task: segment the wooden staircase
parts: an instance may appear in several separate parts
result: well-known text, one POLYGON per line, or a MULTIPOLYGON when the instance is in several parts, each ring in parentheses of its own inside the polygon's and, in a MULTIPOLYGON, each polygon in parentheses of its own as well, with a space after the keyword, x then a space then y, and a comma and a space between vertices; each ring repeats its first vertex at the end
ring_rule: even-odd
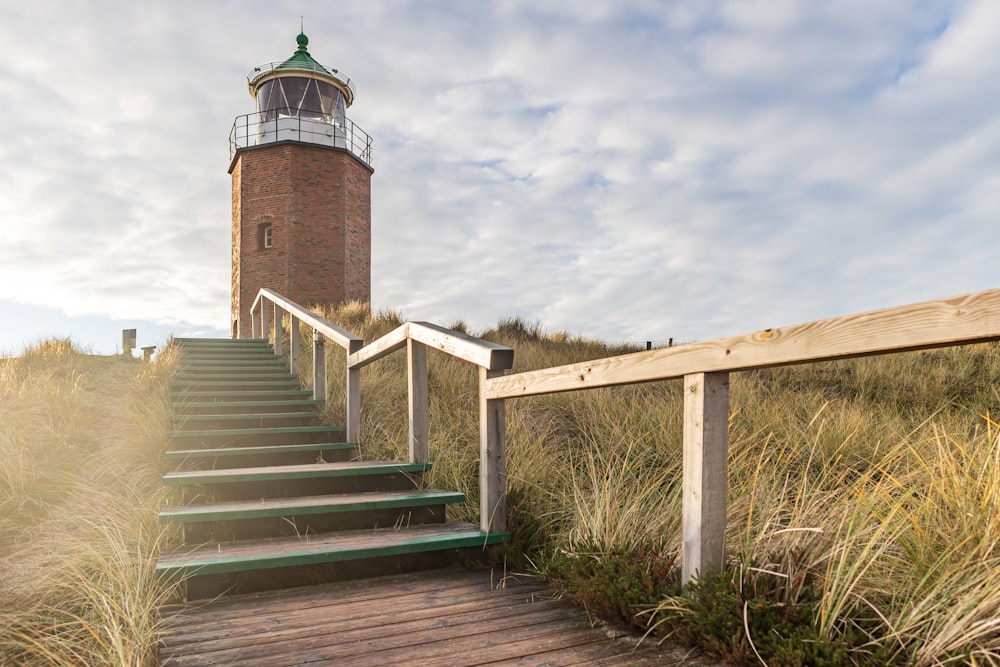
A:
POLYGON ((484 559, 487 547, 507 540, 507 533, 485 533, 477 525, 446 522, 446 505, 465 501, 464 494, 424 488, 423 475, 431 465, 361 460, 357 443, 344 442, 344 427, 322 425, 319 401, 313 400, 266 340, 190 339, 173 339, 181 348, 181 367, 172 387, 171 448, 164 454, 169 469, 163 483, 176 490, 176 505, 162 508, 160 522, 180 525, 181 543, 161 550, 156 570, 163 576, 184 578, 187 599, 400 572, 449 565, 462 558, 484 559))

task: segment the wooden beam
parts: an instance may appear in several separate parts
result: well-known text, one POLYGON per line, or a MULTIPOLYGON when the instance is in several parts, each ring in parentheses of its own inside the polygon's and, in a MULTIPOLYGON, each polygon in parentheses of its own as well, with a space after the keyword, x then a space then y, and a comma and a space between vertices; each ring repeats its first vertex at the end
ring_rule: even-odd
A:
POLYGON ((506 503, 505 425, 505 403, 503 399, 486 399, 485 386, 488 379, 502 375, 503 370, 491 370, 480 366, 479 373, 480 421, 480 470, 481 530, 488 532, 505 532, 507 528, 506 503))
POLYGON ((435 349, 490 370, 506 370, 512 367, 514 351, 510 348, 454 331, 426 322, 411 322, 409 328, 409 337, 435 349))
POLYGON ((729 383, 728 372, 690 374, 684 377, 683 475, 682 486, 682 583, 687 583, 696 576, 723 571, 724 565, 726 522, 727 515, 729 383))
POLYGON ((408 338, 408 324, 404 324, 367 345, 348 357, 348 367, 359 368, 380 359, 405 346, 408 338))
POLYGON ((289 358, 290 368, 292 372, 298 374, 298 369, 301 343, 300 339, 299 320, 295 315, 290 315, 289 352, 289 358))
POLYGON ((429 408, 427 362, 427 347, 423 344, 411 339, 407 343, 408 374, 407 372, 408 387, 409 459, 410 463, 429 463, 429 436, 428 413, 429 408))
MULTIPOLYGON (((346 438, 348 442, 360 443, 361 409, 361 372, 360 368, 347 367, 346 372, 346 438)), ((360 340, 351 341, 346 352, 348 358, 362 348, 364 342, 360 340)))
POLYGON ((260 303, 261 307, 260 309, 261 319, 261 338, 266 339, 268 338, 270 331, 270 320, 269 322, 270 309, 266 300, 262 298, 260 303))
POLYGON ((325 341, 324 335, 318 331, 314 331, 313 336, 313 395, 315 400, 326 402, 327 398, 326 385, 326 364, 325 341))
POLYGON ((273 327, 274 349, 275 355, 279 356, 283 355, 283 332, 282 311, 278 304, 274 303, 273 306, 273 327))
POLYGON ((488 398, 508 398, 678 378, 694 373, 744 370, 989 341, 1000 340, 1000 289, 761 331, 755 333, 520 373, 489 379, 486 388, 488 398))
POLYGON ((255 305, 265 298, 275 304, 280 306, 291 315, 297 316, 301 321, 306 323, 314 329, 319 331, 327 338, 343 348, 347 349, 352 341, 357 341, 361 339, 329 321, 315 314, 296 303, 266 288, 262 288, 259 292, 255 305))

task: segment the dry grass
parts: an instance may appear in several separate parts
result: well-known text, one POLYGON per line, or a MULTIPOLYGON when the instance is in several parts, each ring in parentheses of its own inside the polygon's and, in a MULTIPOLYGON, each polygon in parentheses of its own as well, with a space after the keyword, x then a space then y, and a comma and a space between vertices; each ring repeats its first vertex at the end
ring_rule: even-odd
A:
POLYGON ((121 357, 97 357, 83 354, 66 340, 50 340, 27 349, 21 357, 0 361, 0 522, 0 663, 15 665, 156 665, 157 607, 168 591, 153 577, 153 566, 160 533, 156 511, 161 498, 159 457, 166 443, 166 386, 173 369, 172 353, 165 353, 152 365, 121 357))

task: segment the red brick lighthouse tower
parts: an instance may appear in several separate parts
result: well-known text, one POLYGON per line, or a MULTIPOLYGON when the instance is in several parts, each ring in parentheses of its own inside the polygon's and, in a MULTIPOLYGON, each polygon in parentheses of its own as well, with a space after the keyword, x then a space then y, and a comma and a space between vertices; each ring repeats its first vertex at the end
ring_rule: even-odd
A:
POLYGON ((248 76, 248 88, 257 106, 257 112, 236 118, 230 138, 232 190, 232 336, 249 337, 252 333, 250 309, 261 287, 270 288, 301 304, 336 304, 351 300, 370 301, 371 228, 370 179, 371 138, 345 116, 354 99, 354 86, 348 78, 336 70, 322 66, 307 52, 308 37, 298 34, 296 52, 285 61, 255 68, 248 76))

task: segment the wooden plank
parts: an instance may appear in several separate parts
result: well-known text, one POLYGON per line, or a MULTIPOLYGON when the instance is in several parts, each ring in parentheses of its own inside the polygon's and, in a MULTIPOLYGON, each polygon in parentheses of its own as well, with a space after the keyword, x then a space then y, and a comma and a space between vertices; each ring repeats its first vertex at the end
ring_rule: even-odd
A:
POLYGON ((195 430, 185 431, 169 431, 167 436, 174 440, 193 439, 215 437, 266 436, 271 436, 285 434, 330 433, 342 433, 345 427, 337 426, 321 425, 317 426, 294 426, 251 428, 195 430))
POLYGON ((273 303, 272 319, 273 325, 273 353, 279 357, 283 355, 283 337, 282 314, 280 307, 277 303, 273 303))
POLYGON ((325 403, 327 398, 325 337, 320 331, 314 331, 313 338, 313 398, 325 403))
POLYGON ((451 666, 516 663, 520 665, 570 666, 679 665, 705 664, 687 651, 671 651, 648 643, 637 647, 638 639, 612 639, 604 629, 592 627, 583 611, 556 597, 539 582, 529 577, 497 589, 499 578, 488 571, 463 571, 447 570, 229 597, 185 610, 168 609, 164 611, 161 657, 165 666, 208 664, 260 664, 272 667, 288 664, 348 664, 358 667, 368 664, 443 664, 451 666), (561 604, 565 613, 555 611, 561 604))
POLYGON ((393 491, 384 492, 341 494, 241 501, 185 506, 169 506, 161 509, 159 514, 160 524, 199 521, 220 521, 241 519, 326 513, 367 511, 377 509, 416 507, 428 505, 459 503, 466 499, 463 493, 429 489, 421 492, 393 491))
POLYGON ((514 352, 511 348, 477 338, 426 322, 410 322, 408 334, 411 339, 416 340, 428 346, 487 369, 497 371, 507 370, 513 366, 514 352))
POLYGON ((260 302, 260 315, 261 337, 267 339, 270 334, 270 314, 271 308, 269 308, 267 301, 262 299, 260 302))
POLYGON ((359 603, 369 606, 381 600, 391 601, 413 593, 428 594, 438 591, 446 591, 455 598, 478 598, 485 591, 515 590, 520 595, 532 596, 547 588, 532 576, 502 577, 492 571, 448 569, 425 572, 393 575, 367 579, 345 581, 291 589, 283 589, 228 596, 212 600, 168 606, 164 610, 164 624, 171 629, 206 627, 210 629, 229 619, 258 619, 266 615, 282 617, 295 610, 322 607, 325 615, 331 607, 342 606, 346 607, 359 603))
POLYGON ((485 399, 485 384, 490 378, 502 375, 503 370, 491 370, 481 367, 479 371, 480 446, 480 526, 484 532, 502 532, 506 530, 507 523, 506 508, 506 462, 505 452, 506 416, 504 399, 485 399))
POLYGON ((345 561, 453 549, 483 547, 505 541, 509 537, 506 533, 485 534, 469 524, 427 524, 409 527, 405 530, 383 529, 329 533, 303 539, 284 537, 210 544, 195 546, 185 545, 161 554, 156 566, 156 572, 162 576, 224 573, 345 561))
POLYGON ((382 358, 403 347, 408 339, 413 339, 427 346, 441 351, 479 366, 495 370, 506 370, 513 366, 513 349, 476 338, 425 322, 410 322, 402 325, 393 331, 372 342, 350 357, 347 364, 352 367, 361 367, 382 358))
POLYGON ((744 335, 519 373, 491 379, 486 388, 488 398, 508 398, 676 378, 695 373, 744 370, 973 343, 1000 340, 1000 289, 755 332, 744 335))
POLYGON ((370 343, 349 356, 347 362, 349 368, 360 368, 384 357, 404 347, 408 338, 408 324, 404 324, 370 343))
MULTIPOLYGON (((446 619, 450 616, 461 618, 463 623, 479 623, 523 609, 526 605, 520 596, 500 591, 496 594, 468 596, 469 589, 444 588, 430 593, 420 592, 398 595, 391 600, 379 599, 373 604, 363 601, 349 605, 331 604, 300 610, 283 610, 241 619, 235 625, 216 620, 210 628, 202 628, 192 633, 169 635, 169 647, 161 652, 161 657, 197 654, 203 658, 208 654, 219 665, 242 658, 251 640, 253 656, 273 655, 287 652, 291 642, 297 652, 326 645, 330 634, 336 633, 338 646, 363 641, 423 632, 454 623, 446 619), (384 623, 386 603, 392 604, 392 623, 384 623)), ((566 606, 562 600, 548 599, 532 603, 531 608, 538 611, 565 610, 566 606)))
MULTIPOLYGON (((360 442, 361 416, 361 372, 360 368, 347 367, 346 374, 346 402, 345 406, 347 439, 353 442, 360 442)), ((351 341, 346 351, 348 358, 363 347, 363 340, 351 341)))
POLYGON ((405 614, 401 620, 393 611, 390 624, 384 620, 373 628, 371 619, 365 619, 364 625, 352 627, 336 620, 318 619, 313 633, 299 634, 283 642, 256 643, 252 646, 232 645, 191 655, 174 654, 163 664, 178 667, 207 664, 249 664, 266 662, 274 665, 295 664, 304 658, 306 663, 321 660, 339 664, 346 660, 353 664, 399 665, 404 664, 427 665, 426 659, 441 653, 443 640, 453 640, 456 633, 467 632, 473 635, 487 623, 497 632, 508 631, 530 624, 534 627, 548 622, 565 620, 569 613, 564 604, 555 601, 540 603, 518 614, 510 613, 511 609, 521 607, 511 603, 506 608, 466 609, 464 615, 452 617, 448 623, 442 624, 439 616, 426 618, 426 611, 416 614, 405 614), (334 633, 338 636, 335 645, 329 641, 329 636, 334 633))
POLYGON ((727 458, 729 402, 729 373, 688 374, 684 379, 683 481, 682 486, 682 582, 686 583, 699 574, 721 572, 724 567, 724 556, 727 503, 727 458))
POLYGON ((408 416, 409 462, 414 463, 429 463, 429 434, 428 413, 429 409, 427 359, 427 349, 424 344, 408 338, 407 348, 408 416))
POLYGON ((360 341, 360 338, 310 311, 298 304, 267 288, 262 288, 259 292, 254 303, 254 309, 258 303, 266 299, 280 306, 288 313, 297 317, 316 331, 318 331, 341 347, 348 348, 352 341, 360 341))
POLYGON ((301 343, 298 317, 294 315, 290 315, 289 352, 289 366, 292 373, 298 373, 301 343))
POLYGON ((413 464, 389 462, 351 462, 316 463, 297 465, 275 466, 264 466, 252 468, 239 468, 198 471, 182 471, 166 473, 163 477, 163 483, 168 485, 234 483, 283 479, 306 479, 311 478, 364 475, 409 474, 424 472, 430 469, 430 464, 413 464))
POLYGON ((339 442, 335 443, 313 443, 286 445, 210 448, 179 450, 169 450, 164 453, 164 457, 170 460, 183 459, 193 457, 203 457, 251 456, 310 451, 321 452, 356 448, 358 444, 349 442, 339 442))

